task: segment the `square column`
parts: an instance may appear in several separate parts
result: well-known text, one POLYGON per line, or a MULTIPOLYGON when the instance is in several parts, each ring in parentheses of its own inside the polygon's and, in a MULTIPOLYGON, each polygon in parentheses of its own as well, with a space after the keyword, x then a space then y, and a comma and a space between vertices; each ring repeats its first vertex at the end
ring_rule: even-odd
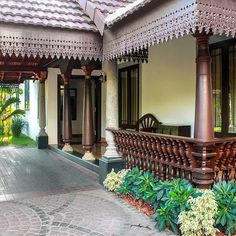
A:
MULTIPOLYGON (((117 61, 104 61, 103 65, 103 69, 107 75, 106 90, 106 128, 110 128, 117 129, 118 127, 118 89, 117 66, 117 61)), ((100 183, 102 183, 106 177, 109 172, 113 169, 116 171, 118 171, 124 168, 124 161, 122 157, 118 153, 115 145, 113 133, 107 130, 106 131, 106 138, 107 144, 106 150, 99 162, 100 171, 99 176, 100 183)))

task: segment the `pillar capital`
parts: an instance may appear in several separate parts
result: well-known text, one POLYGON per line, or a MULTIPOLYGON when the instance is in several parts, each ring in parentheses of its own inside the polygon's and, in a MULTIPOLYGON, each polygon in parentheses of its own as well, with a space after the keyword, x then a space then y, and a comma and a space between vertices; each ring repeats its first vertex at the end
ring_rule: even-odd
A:
POLYGON ((41 83, 45 83, 45 82, 47 78, 47 71, 40 71, 36 73, 39 81, 41 83))
POLYGON ((214 34, 211 32, 207 33, 206 31, 202 31, 202 32, 197 31, 192 35, 198 40, 196 41, 202 43, 206 43, 208 44, 210 37, 214 34))
POLYGON ((87 65, 82 66, 81 68, 85 74, 85 79, 90 79, 91 78, 91 74, 92 72, 95 68, 95 66, 87 65))
POLYGON ((63 74, 61 75, 63 80, 63 81, 65 85, 68 85, 69 84, 70 76, 72 75, 68 74, 63 74))

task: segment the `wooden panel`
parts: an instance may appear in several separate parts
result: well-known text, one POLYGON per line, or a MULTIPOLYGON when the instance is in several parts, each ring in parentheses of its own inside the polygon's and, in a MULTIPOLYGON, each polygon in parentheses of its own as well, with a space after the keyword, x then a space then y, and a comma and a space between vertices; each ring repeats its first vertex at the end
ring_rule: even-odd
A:
POLYGON ((180 125, 164 124, 159 124, 157 128, 156 129, 156 133, 158 133, 170 135, 181 136, 190 137, 191 135, 191 126, 189 125, 180 125))

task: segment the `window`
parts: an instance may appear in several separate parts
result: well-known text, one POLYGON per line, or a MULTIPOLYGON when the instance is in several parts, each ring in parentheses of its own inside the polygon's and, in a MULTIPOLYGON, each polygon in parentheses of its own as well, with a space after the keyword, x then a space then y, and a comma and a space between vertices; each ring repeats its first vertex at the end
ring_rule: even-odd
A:
POLYGON ((212 67, 213 96, 214 109, 215 119, 215 132, 219 135, 217 136, 235 135, 236 131, 236 40, 228 40, 223 42, 211 45, 212 67))
POLYGON ((139 65, 129 67, 125 68, 119 70, 119 126, 122 128, 135 128, 135 125, 139 117, 139 65))
POLYGON ((30 110, 30 82, 29 80, 25 80, 24 83, 24 90, 25 110, 28 111, 30 110))

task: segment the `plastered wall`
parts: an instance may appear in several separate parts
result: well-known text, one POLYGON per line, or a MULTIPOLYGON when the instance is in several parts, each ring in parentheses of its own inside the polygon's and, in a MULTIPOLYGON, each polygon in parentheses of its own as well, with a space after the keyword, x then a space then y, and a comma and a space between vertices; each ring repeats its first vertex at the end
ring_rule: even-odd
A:
POLYGON ((149 62, 142 64, 141 100, 142 114, 149 113, 153 113, 162 123, 178 124, 191 125, 193 135, 193 131, 195 108, 195 92, 196 76, 195 59, 196 55, 195 40, 191 35, 183 38, 177 39, 151 47, 149 51, 149 62))

